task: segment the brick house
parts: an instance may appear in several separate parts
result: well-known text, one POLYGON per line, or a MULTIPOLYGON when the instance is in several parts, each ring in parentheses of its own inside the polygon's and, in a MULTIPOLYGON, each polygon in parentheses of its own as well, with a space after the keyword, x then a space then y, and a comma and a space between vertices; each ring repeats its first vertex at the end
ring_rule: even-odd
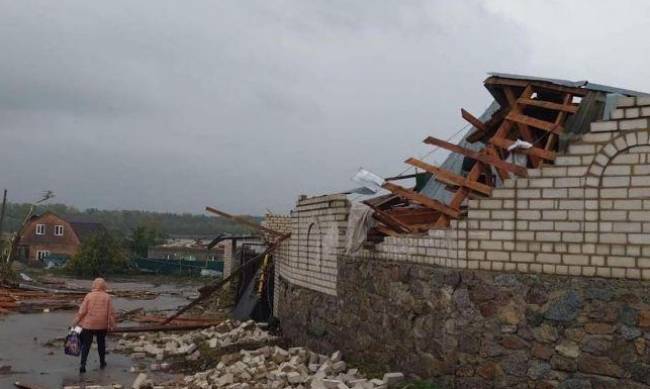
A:
POLYGON ((26 260, 33 262, 39 261, 46 257, 53 255, 61 257, 69 257, 76 254, 82 241, 92 235, 99 232, 105 231, 104 225, 98 223, 86 222, 68 221, 49 211, 41 215, 33 216, 27 224, 24 229, 21 236, 19 250, 19 257, 26 260))

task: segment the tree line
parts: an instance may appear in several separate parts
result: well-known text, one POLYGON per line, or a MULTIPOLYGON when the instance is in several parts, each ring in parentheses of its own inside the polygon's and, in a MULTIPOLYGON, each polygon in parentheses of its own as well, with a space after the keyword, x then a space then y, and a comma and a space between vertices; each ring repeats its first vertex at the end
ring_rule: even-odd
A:
MULTIPOLYGON (((47 204, 36 208, 37 215, 49 210, 67 220, 89 222, 97 222, 102 224, 111 232, 125 237, 131 235, 136 228, 144 226, 156 229, 161 234, 167 237, 206 237, 215 236, 221 233, 234 234, 246 234, 252 231, 225 218, 185 213, 181 214, 132 210, 103 210, 91 208, 83 210, 64 204, 47 204)), ((12 232, 18 230, 25 214, 29 211, 30 204, 8 203, 4 225, 4 231, 12 232)), ((259 223, 262 217, 247 216, 251 220, 259 223)))

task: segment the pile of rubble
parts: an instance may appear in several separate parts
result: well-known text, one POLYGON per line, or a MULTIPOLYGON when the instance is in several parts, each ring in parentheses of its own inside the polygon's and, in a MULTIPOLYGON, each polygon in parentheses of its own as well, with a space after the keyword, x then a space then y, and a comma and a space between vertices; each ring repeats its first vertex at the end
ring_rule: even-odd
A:
POLYGON ((264 389, 299 388, 324 389, 382 389, 397 388, 402 382, 404 377, 402 373, 386 373, 382 379, 367 379, 362 376, 357 369, 349 369, 338 351, 329 356, 318 354, 301 347, 297 347, 286 350, 276 346, 266 346, 252 351, 242 350, 238 353, 230 354, 223 356, 215 368, 189 376, 185 378, 184 387, 195 388, 264 389))
POLYGON ((195 359, 199 357, 199 346, 205 344, 212 349, 222 348, 233 345, 242 343, 269 342, 276 339, 267 332, 261 328, 252 320, 241 323, 237 321, 226 320, 218 325, 206 329, 193 331, 182 334, 163 333, 159 332, 136 336, 125 334, 117 343, 115 351, 131 352, 131 358, 141 358, 146 356, 153 357, 160 362, 170 356, 187 355, 189 359, 195 359))

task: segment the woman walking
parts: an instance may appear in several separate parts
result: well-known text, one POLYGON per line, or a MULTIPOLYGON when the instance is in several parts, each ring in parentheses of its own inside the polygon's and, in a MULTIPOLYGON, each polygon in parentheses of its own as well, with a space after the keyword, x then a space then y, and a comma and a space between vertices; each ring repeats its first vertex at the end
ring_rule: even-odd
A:
POLYGON ((106 292, 107 288, 107 284, 103 278, 96 278, 92 284, 92 291, 86 295, 72 324, 74 326, 79 325, 82 329, 80 334, 81 346, 81 356, 80 373, 86 373, 86 362, 92 343, 94 336, 97 339, 100 368, 103 369, 106 367, 105 354, 105 339, 107 331, 115 328, 115 317, 110 295, 106 292))

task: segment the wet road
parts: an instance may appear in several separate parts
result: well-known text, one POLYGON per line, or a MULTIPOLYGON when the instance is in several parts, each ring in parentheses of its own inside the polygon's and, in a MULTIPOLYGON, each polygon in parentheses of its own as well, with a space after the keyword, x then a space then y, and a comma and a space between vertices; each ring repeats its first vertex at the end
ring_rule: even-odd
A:
MULTIPOLYGON (((111 353, 107 357, 108 368, 99 371, 99 363, 96 347, 91 351, 87 364, 87 373, 81 378, 78 372, 80 358, 64 355, 62 347, 48 347, 44 344, 49 340, 65 336, 69 325, 74 315, 75 311, 64 311, 60 312, 23 314, 10 314, 0 318, 0 365, 12 365, 12 373, 0 376, 0 389, 13 388, 16 380, 40 385, 44 388, 60 388, 64 385, 71 385, 83 382, 90 384, 108 384, 119 383, 129 388, 137 374, 128 372, 133 363, 127 356, 111 353)), ((163 293, 154 300, 113 299, 116 310, 128 310, 144 306, 145 310, 163 309, 174 309, 186 303, 186 299, 177 294, 181 289, 172 285, 155 287, 145 283, 123 282, 125 283, 110 283, 111 289, 148 290, 163 293)), ((107 347, 110 351, 117 338, 109 337, 107 347)), ((90 284, 84 281, 74 283, 85 286, 90 284)), ((187 287, 183 290, 188 291, 187 287)))

